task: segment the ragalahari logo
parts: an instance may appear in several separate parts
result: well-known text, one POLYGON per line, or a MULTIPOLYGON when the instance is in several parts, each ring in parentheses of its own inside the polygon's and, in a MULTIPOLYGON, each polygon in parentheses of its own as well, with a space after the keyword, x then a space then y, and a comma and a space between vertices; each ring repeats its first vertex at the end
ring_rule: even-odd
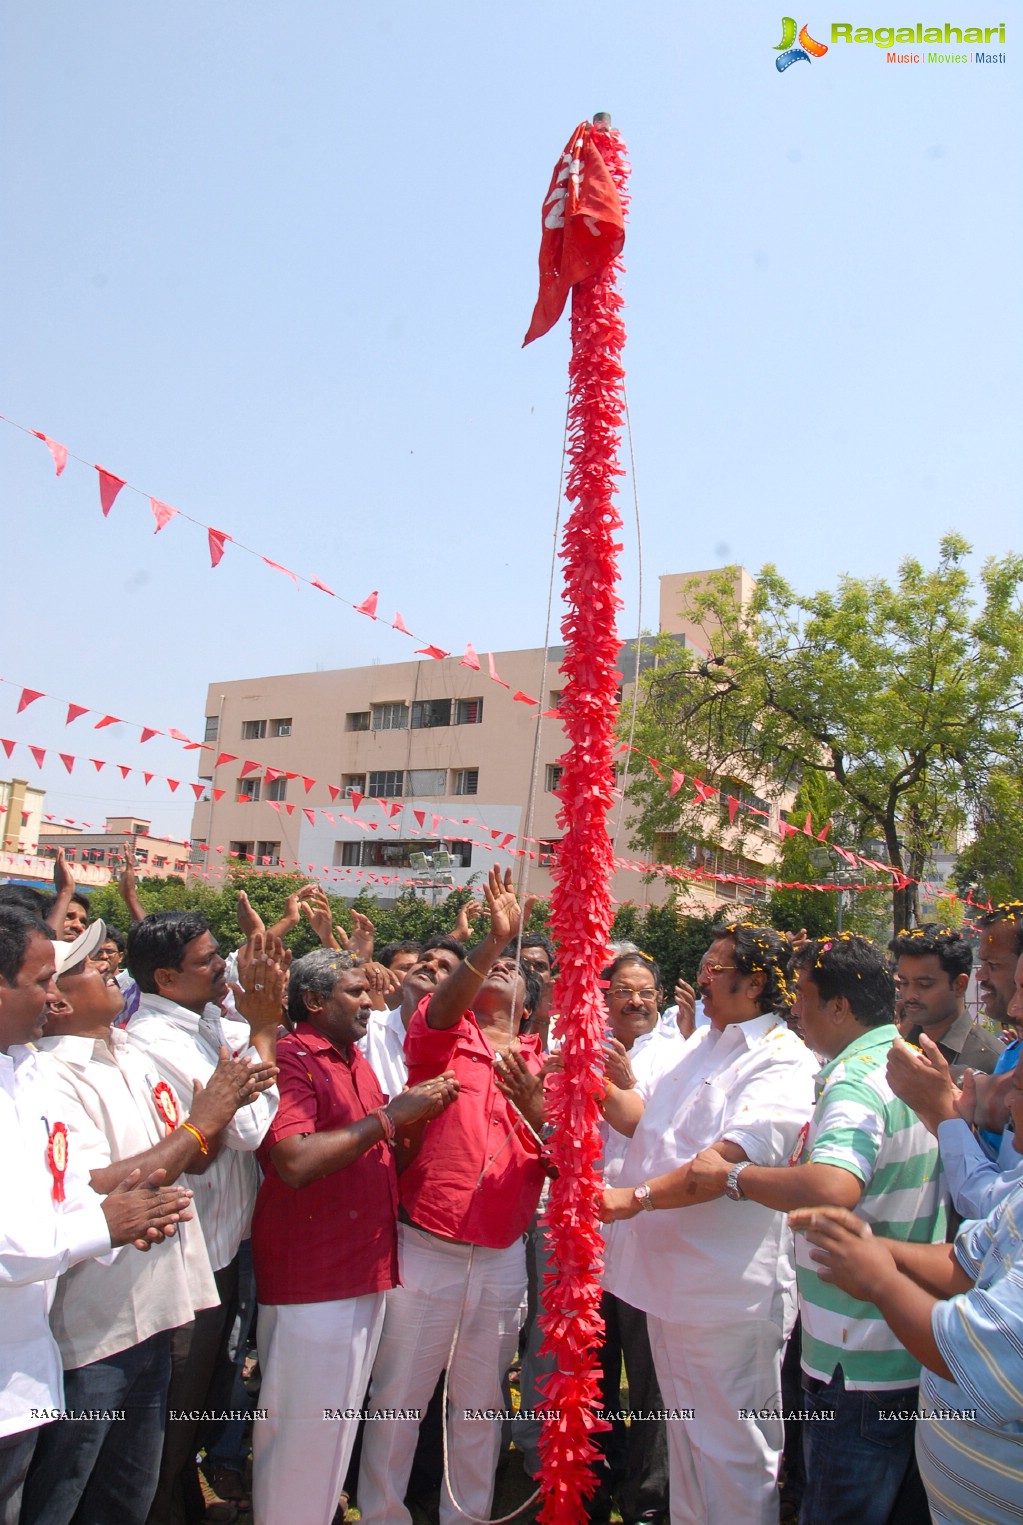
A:
POLYGON ((786 16, 782 18, 782 39, 775 49, 780 55, 776 60, 776 67, 781 73, 797 61, 810 61, 811 57, 820 58, 828 51, 827 45, 820 43, 811 37, 805 24, 798 32, 798 46, 792 46, 797 40, 797 25, 794 18, 786 16))

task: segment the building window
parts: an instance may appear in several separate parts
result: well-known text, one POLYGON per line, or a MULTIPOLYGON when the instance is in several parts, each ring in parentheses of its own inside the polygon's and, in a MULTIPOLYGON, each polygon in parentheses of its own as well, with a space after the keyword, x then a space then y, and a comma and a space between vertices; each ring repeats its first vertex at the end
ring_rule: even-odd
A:
POLYGON ((250 841, 231 841, 229 850, 231 855, 239 858, 252 857, 254 844, 250 841))
POLYGON ((353 793, 366 794, 366 774, 346 774, 342 776, 342 788, 345 796, 350 798, 353 793))
POLYGON ((483 714, 483 699, 478 697, 473 699, 458 699, 455 706, 455 725, 477 724, 482 722, 483 714))
POLYGON ((263 720, 248 720, 242 722, 242 740, 256 740, 266 738, 267 722, 263 720))
POLYGON ((336 865, 347 867, 357 867, 360 863, 360 853, 361 843, 353 841, 335 843, 334 860, 336 865))
POLYGON ((472 860, 472 844, 468 841, 449 841, 445 843, 445 847, 451 854, 460 868, 470 868, 472 860))
POLYGON ((478 791, 479 768, 467 768, 454 771, 454 795, 476 795, 478 791))
POLYGON ((408 726, 408 706, 403 702, 373 704, 371 714, 371 727, 373 731, 394 730, 405 730, 408 726))
POLYGON ((446 793, 447 774, 446 769, 412 769, 407 774, 406 792, 409 797, 429 797, 442 796, 446 793))
POLYGON ((273 801, 284 801, 287 796, 287 788, 288 780, 286 775, 281 775, 268 782, 266 798, 273 801))
POLYGON ((346 730, 350 732, 361 732, 370 730, 370 711, 349 712, 346 717, 346 730))
POLYGON ((551 867, 555 864, 559 844, 558 840, 540 840, 537 845, 537 862, 540 867, 551 867))
POLYGON ((156 868, 165 868, 167 865, 167 857, 163 855, 156 855, 153 860, 153 866, 156 868))
POLYGON ((237 787, 237 802, 255 802, 261 799, 261 779, 253 777, 238 778, 237 787))
POLYGON ((552 793, 556 792, 560 785, 563 769, 560 765, 552 764, 546 766, 545 773, 545 791, 552 793))
POLYGON ((402 798, 403 791, 404 775, 403 770, 381 770, 370 772, 368 776, 368 794, 376 798, 402 798))
POLYGON ((279 863, 280 841, 258 841, 256 845, 255 855, 260 866, 275 866, 279 863))
POLYGON ((219 715, 205 716, 205 724, 204 741, 208 743, 217 740, 219 732, 219 715))
POLYGON ((290 737, 292 733, 292 717, 272 719, 270 722, 270 735, 273 737, 290 737))
POLYGON ((446 727, 451 724, 451 699, 441 699, 439 700, 417 701, 412 704, 411 725, 412 729, 446 727))

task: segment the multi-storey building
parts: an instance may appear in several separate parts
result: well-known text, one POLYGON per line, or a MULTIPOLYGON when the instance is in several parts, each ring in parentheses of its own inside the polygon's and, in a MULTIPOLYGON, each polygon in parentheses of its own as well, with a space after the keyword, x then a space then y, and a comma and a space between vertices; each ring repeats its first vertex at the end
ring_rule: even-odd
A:
MULTIPOLYGON (((232 856, 259 868, 294 867, 322 881, 333 893, 355 895, 365 886, 387 901, 409 883, 460 887, 495 863, 512 866, 519 884, 542 896, 551 893, 551 867, 561 835, 557 789, 566 742, 557 714, 563 647, 495 652, 491 677, 489 654, 482 654, 480 670, 455 657, 211 683, 207 693, 205 742, 199 774, 210 786, 193 815, 193 861, 215 874, 232 856), (517 692, 533 697, 538 705, 515 699, 517 692)), ((694 573, 662 578, 660 629, 701 652, 703 633, 677 614, 683 584, 707 574, 694 573)), ((762 872, 775 854, 776 823, 743 858, 723 851, 713 866, 723 873, 762 872)), ((617 901, 662 901, 666 887, 632 867, 621 867, 611 888, 617 901)), ((633 863, 625 804, 619 799, 608 821, 620 858, 633 863)), ((694 888, 691 898, 710 904, 738 897, 735 885, 694 888)), ((627 696, 636 672, 635 642, 627 642, 618 659, 627 696)), ((737 596, 747 597, 752 579, 736 573, 737 596)), ((654 659, 641 649, 641 671, 654 659)))

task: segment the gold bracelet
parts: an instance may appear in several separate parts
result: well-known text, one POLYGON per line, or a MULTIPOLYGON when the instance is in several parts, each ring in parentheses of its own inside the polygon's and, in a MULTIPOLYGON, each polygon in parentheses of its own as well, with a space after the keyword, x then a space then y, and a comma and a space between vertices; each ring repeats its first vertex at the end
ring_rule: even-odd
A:
POLYGON ((469 956, 466 956, 462 963, 469 968, 481 981, 485 981, 488 977, 488 972, 480 971, 475 964, 473 964, 469 956))
POLYGON ((208 1144, 206 1139, 200 1130, 188 1121, 184 1121, 181 1125, 181 1127, 191 1133, 199 1143, 201 1153, 204 1157, 208 1157, 209 1151, 208 1144))

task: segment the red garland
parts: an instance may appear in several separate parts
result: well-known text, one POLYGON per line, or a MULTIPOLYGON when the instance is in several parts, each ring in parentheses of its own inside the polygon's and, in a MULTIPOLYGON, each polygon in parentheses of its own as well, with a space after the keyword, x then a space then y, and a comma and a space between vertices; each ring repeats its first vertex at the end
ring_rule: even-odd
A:
MULTIPOLYGON (((552 1099, 553 1135, 549 1149, 556 1168, 546 1220, 554 1270, 546 1285, 545 1351, 556 1355, 558 1369, 542 1382, 543 1406, 557 1410, 560 1418, 544 1421, 541 1443, 542 1525, 575 1525, 586 1516, 584 1500, 595 1488, 593 1432, 608 1426, 596 1416, 600 1406, 598 1352, 603 1334, 599 1295, 603 1245, 595 1214, 601 1193, 599 1124, 603 1069, 601 1041, 607 1009, 599 981, 610 927, 613 856, 605 819, 612 804, 618 675, 616 532, 622 523, 612 503, 619 475, 618 450, 624 407, 622 352, 626 335, 615 278, 623 266, 618 258, 573 288, 567 497, 574 507, 564 530, 565 596, 570 609, 561 626, 567 650, 561 671, 567 680, 559 706, 571 748, 561 758, 559 826, 564 830, 554 869, 551 922, 560 946, 556 1009, 570 1018, 561 1028, 564 1077, 552 1099)), ((609 170, 625 208, 628 168, 624 144, 616 132, 594 129, 592 140, 609 170)))

